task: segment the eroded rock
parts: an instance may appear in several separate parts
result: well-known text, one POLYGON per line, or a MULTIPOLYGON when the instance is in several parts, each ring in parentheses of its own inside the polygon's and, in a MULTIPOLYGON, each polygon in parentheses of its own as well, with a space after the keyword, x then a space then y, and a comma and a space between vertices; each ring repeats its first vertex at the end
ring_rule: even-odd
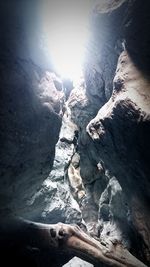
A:
MULTIPOLYGON (((128 224, 133 227, 138 226, 132 219, 132 212, 134 215, 134 210, 132 204, 132 200, 136 197, 141 203, 146 202, 148 203, 150 194, 149 189, 149 174, 148 167, 149 151, 148 147, 144 145, 148 142, 148 132, 150 131, 149 116, 150 109, 149 82, 134 65, 131 60, 126 51, 124 51, 120 56, 114 80, 114 91, 111 98, 100 110, 95 118, 87 125, 87 131, 93 140, 93 146, 100 152, 94 156, 98 159, 101 159, 109 170, 111 175, 114 175, 121 186, 123 191, 127 198, 120 208, 120 211, 122 207, 125 212, 125 203, 127 202, 129 209, 128 218, 126 222, 126 229, 128 224)), ((110 204, 112 213, 118 221, 126 215, 120 213, 121 217, 116 212, 121 202, 122 193, 116 203, 118 205, 115 207, 115 197, 117 201, 117 197, 116 193, 113 197, 113 192, 116 188, 113 184, 111 196, 113 201, 109 202, 109 191, 102 194, 101 199, 103 198, 104 205, 101 206, 100 211, 104 213, 106 217, 106 220, 110 219, 109 215, 108 202, 110 204), (113 206, 116 208, 113 211, 113 206)), ((142 238, 144 243, 148 241, 145 240, 145 235, 141 233, 139 228, 138 231, 142 238)), ((149 229, 145 227, 144 218, 143 221, 143 226, 148 234, 149 229)), ((147 214, 147 203, 143 211, 147 214)), ((141 208, 141 215, 143 212, 141 208)))
POLYGON ((52 167, 55 151, 55 145, 58 139, 62 119, 58 116, 60 103, 60 93, 55 86, 52 76, 50 61, 48 66, 44 48, 38 44, 42 41, 40 25, 37 22, 39 14, 33 3, 28 4, 23 1, 19 2, 15 1, 1 1, 1 23, 3 26, 1 29, 1 36, 3 36, 0 43, 0 64, 1 80, 0 103, 0 123, 1 127, 0 136, 0 145, 1 149, 0 162, 0 203, 1 201, 0 212, 5 216, 11 213, 22 216, 27 212, 27 208, 26 203, 48 175, 52 167), (35 17, 31 16, 35 10, 35 17), (33 24, 36 25, 33 32, 33 24), (27 23, 26 17, 30 18, 27 23))

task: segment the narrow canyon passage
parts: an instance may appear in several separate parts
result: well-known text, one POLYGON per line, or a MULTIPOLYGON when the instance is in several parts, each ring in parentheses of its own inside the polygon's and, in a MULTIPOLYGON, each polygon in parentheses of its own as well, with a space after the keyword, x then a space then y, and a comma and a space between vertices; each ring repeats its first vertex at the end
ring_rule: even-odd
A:
POLYGON ((8 266, 63 267, 105 267, 109 266, 128 267, 150 267, 150 170, 149 166, 150 152, 149 138, 150 134, 150 12, 150 4, 148 0, 94 1, 46 1, 37 3, 33 0, 29 3, 23 0, 7 1, 0 2, 1 21, 0 60, 0 120, 1 126, 0 137, 0 247, 1 265, 8 266))

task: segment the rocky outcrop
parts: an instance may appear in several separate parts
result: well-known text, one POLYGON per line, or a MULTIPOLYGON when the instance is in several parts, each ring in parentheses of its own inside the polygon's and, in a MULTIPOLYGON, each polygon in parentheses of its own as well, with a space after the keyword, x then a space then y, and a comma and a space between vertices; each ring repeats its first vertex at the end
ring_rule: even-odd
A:
MULTIPOLYGON (((25 65, 29 70, 28 75, 24 68, 24 63, 12 63, 6 66, 6 63, 1 63, 2 75, 1 82, 2 86, 1 97, 1 160, 1 178, 0 182, 1 194, 1 203, 5 203, 0 207, 10 212, 12 211, 19 215, 23 214, 25 211, 26 202, 31 196, 36 188, 38 188, 42 181, 48 174, 52 166, 55 150, 55 145, 57 141, 60 127, 61 125, 61 120, 55 110, 57 101, 57 107, 59 104, 59 99, 53 98, 55 103, 51 104, 50 97, 47 90, 52 87, 46 88, 43 82, 36 77, 34 66, 29 62, 25 63, 25 65), (6 68, 9 73, 11 68, 12 75, 8 78, 5 76, 6 68)), ((55 87, 55 92, 57 95, 57 91, 55 87)))
MULTIPOLYGON (((114 91, 111 98, 100 110, 95 118, 87 125, 87 131, 94 142, 93 145, 95 149, 99 153, 95 153, 94 159, 98 161, 101 160, 105 163, 105 168, 109 170, 110 174, 115 176, 127 198, 121 206, 126 214, 122 215, 115 208, 113 212, 113 216, 117 221, 121 221, 124 216, 124 225, 126 216, 126 229, 128 229, 128 223, 131 227, 135 227, 139 224, 138 234, 142 237, 144 243, 147 248, 149 247, 146 236, 148 235, 149 229, 145 225, 143 211, 147 214, 147 221, 149 218, 146 206, 148 205, 150 192, 149 191, 148 151, 145 147, 145 145, 148 141, 147 137, 150 130, 149 125, 150 100, 149 89, 150 85, 148 80, 144 78, 140 71, 137 70, 127 53, 128 52, 123 52, 120 57, 114 80, 114 91), (145 202, 145 206, 141 210, 141 215, 143 218, 143 223, 138 220, 139 215, 137 215, 136 224, 135 221, 134 212, 137 208, 132 205, 135 199, 141 203, 141 207, 145 202), (125 210, 125 203, 129 206, 125 210), (141 230, 141 223, 143 224, 142 231, 141 230)), ((103 203, 110 203, 107 197, 103 203)), ((116 182, 112 188, 114 192, 116 186, 116 182)), ((149 256, 146 252, 147 259, 148 261, 149 256)), ((115 207, 112 202, 111 207, 115 207)), ((100 212, 102 207, 100 204, 100 212)), ((111 217, 109 213, 109 221, 111 217)), ((139 208, 137 213, 140 213, 139 208)), ((113 196, 111 192, 111 198, 113 196)))
MULTIPOLYGON (((136 42, 133 36, 133 26, 137 31, 136 24, 139 17, 138 28, 138 32, 141 26, 140 23, 142 21, 146 31, 150 21, 142 14, 147 14, 149 5, 147 1, 144 5, 137 1, 137 7, 135 2, 129 3, 131 8, 130 12, 124 13, 124 24, 114 23, 112 27, 109 23, 116 16, 119 20, 119 9, 110 13, 110 18, 105 14, 95 16, 93 23, 98 31, 94 40, 100 39, 98 43, 94 42, 93 45, 95 53, 92 58, 88 58, 90 63, 86 69, 85 76, 85 86, 83 90, 77 93, 73 91, 68 102, 71 110, 72 118, 79 128, 78 149, 80 156, 80 173, 86 190, 86 194, 88 201, 88 209, 92 206, 92 221, 88 212, 84 209, 82 213, 88 226, 92 222, 92 234, 96 235, 104 243, 110 240, 114 243, 120 243, 132 251, 132 253, 145 262, 149 262, 149 227, 145 225, 149 218, 148 206, 149 200, 149 174, 148 161, 149 157, 148 138, 150 130, 149 123, 150 101, 149 94, 149 78, 146 76, 148 72, 147 64, 144 59, 148 54, 149 34, 141 35, 136 34, 137 39, 143 38, 144 42, 136 42), (120 34, 118 26, 125 27, 125 41, 128 52, 124 50, 119 59, 117 68, 114 72, 115 65, 115 61, 123 49, 120 45, 120 34), (99 29, 106 24, 100 24, 101 18, 103 23, 106 18, 108 29, 105 25, 105 30, 103 38, 99 29), (108 58, 110 67, 108 68, 107 60, 105 54, 105 49, 107 55, 115 51, 112 56, 108 58), (89 120, 100 107, 100 109, 96 117, 89 122, 89 120), (100 48, 103 44, 104 40, 105 47, 100 58, 100 48), (111 39, 112 28, 116 26, 116 30, 115 34, 111 39), (107 84, 109 80, 111 85, 109 91, 107 84), (111 86, 113 86, 113 92, 111 97, 111 86), (138 48, 142 44, 144 50, 138 48), (74 116, 79 113, 81 116, 74 116), (106 46, 108 41, 110 46, 106 46), (107 41, 107 32, 109 37, 107 41), (110 49, 112 44, 113 50, 110 49), (82 93, 82 97, 78 96, 82 93), (86 126, 87 134, 85 131, 86 126)), ((122 6, 122 11, 126 7, 122 6)))
POLYGON ((36 22, 38 14, 36 12, 34 19, 28 12, 32 12, 34 7, 32 4, 27 5, 22 1, 18 3, 7 1, 1 1, 1 23, 3 26, 1 30, 0 55, 1 84, 0 101, 0 123, 1 127, 0 136, 0 145, 1 149, 0 156, 0 213, 4 216, 11 213, 22 216, 27 212, 27 208, 26 204, 33 194, 39 187, 44 179, 47 177, 52 166, 55 152, 55 145, 58 139, 61 123, 61 119, 58 114, 60 110, 61 100, 61 91, 56 88, 54 83, 57 79, 50 70, 46 72, 45 66, 41 63, 45 50, 39 47, 39 43, 35 41, 38 31, 36 22), (33 22, 36 24, 34 35, 29 30, 29 24, 24 21, 27 14, 31 21, 31 26, 33 22), (34 51, 31 44, 31 40, 35 44, 34 51), (35 49, 37 54, 35 57, 35 49))
MULTIPOLYGON (((138 199, 142 203, 146 201, 148 204, 149 198, 149 193, 148 154, 143 145, 143 140, 146 140, 149 130, 149 83, 135 67, 125 51, 120 57, 114 81, 114 92, 109 102, 105 104, 96 117, 91 121, 87 127, 87 130, 94 142, 94 147, 100 152, 95 155, 95 160, 102 160, 105 164, 106 169, 110 171, 111 175, 115 175, 121 186, 125 194, 128 198, 127 203, 129 207, 129 211, 126 206, 126 217, 128 213, 128 220, 131 220, 130 225, 135 223, 132 220, 132 212, 134 215, 134 210, 132 202, 134 199, 138 199)), ((146 229, 143 221, 144 232, 149 232, 148 228, 146 229)), ((145 239, 143 234, 143 242, 148 245, 145 239)), ((121 218, 113 212, 119 221, 121 218)), ((142 234, 139 229, 138 233, 142 234)), ((123 210, 125 210, 121 204, 123 210)), ((115 186, 113 186, 114 191, 115 186)))
POLYGON ((109 14, 99 14, 98 6, 93 15, 91 23, 91 29, 92 33, 87 53, 87 58, 84 75, 86 80, 81 81, 72 92, 68 100, 68 105, 71 111, 71 117, 78 127, 78 145, 77 150, 80 156, 80 174, 82 178, 86 192, 86 199, 85 197, 82 211, 83 217, 91 233, 98 235, 98 217, 99 203, 101 195, 106 188, 111 177, 104 164, 103 160, 95 158, 95 154, 99 152, 93 149, 93 145, 86 131, 86 127, 92 118, 95 117, 98 111, 109 99, 112 93, 113 85, 113 80, 117 64, 118 56, 122 49, 121 40, 122 18, 127 6, 125 4, 120 7, 109 14))

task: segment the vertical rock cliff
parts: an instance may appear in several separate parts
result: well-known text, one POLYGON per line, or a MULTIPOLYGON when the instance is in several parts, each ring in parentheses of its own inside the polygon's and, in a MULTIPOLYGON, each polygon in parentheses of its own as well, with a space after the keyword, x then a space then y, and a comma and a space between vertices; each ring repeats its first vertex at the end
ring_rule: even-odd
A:
POLYGON ((15 3, 4 1, 0 3, 2 30, 1 28, 0 55, 1 82, 0 103, 0 121, 1 125, 0 136, 1 155, 0 160, 0 212, 1 219, 0 234, 0 246, 1 256, 5 261, 5 266, 9 265, 9 258, 18 266, 64 266, 94 266, 144 267, 150 265, 150 213, 149 209, 150 197, 149 139, 150 133, 150 36, 149 32, 150 22, 150 1, 96 1, 91 15, 90 28, 91 34, 87 48, 86 57, 83 76, 72 90, 65 95, 64 83, 54 72, 53 65, 49 63, 44 33, 39 25, 40 15, 40 5, 16 0, 15 3), (84 262, 77 258, 66 264, 74 256, 80 257, 89 262, 84 262), (74 224, 78 225, 82 231, 77 227, 69 226, 74 224), (18 217, 25 219, 18 222, 18 217), (64 224, 57 225, 58 221, 64 224))

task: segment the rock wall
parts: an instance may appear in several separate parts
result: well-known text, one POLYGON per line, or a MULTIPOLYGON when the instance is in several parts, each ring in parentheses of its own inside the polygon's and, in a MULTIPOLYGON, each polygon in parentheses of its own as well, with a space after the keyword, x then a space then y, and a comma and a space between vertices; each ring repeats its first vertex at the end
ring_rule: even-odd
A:
POLYGON ((149 54, 149 34, 148 27, 150 23, 148 13, 150 9, 148 1, 143 4, 139 1, 128 2, 112 12, 99 14, 99 9, 95 10, 95 15, 92 20, 94 29, 93 34, 88 52, 88 57, 85 69, 85 84, 73 90, 69 99, 68 104, 71 110, 71 115, 72 119, 77 125, 79 130, 78 137, 78 152, 80 156, 80 173, 85 189, 84 208, 82 208, 82 214, 88 229, 91 234, 98 237, 102 242, 107 243, 109 239, 114 243, 120 243, 127 248, 138 258, 147 263, 150 261, 149 246, 149 227, 147 223, 149 220, 149 210, 148 208, 150 199, 149 184, 149 144, 148 137, 150 133, 149 115, 150 117, 149 72, 148 62, 149 54), (93 113, 97 113, 96 117, 93 113))
POLYGON ((0 212, 4 215, 12 213, 21 216, 25 214, 27 208, 26 204, 28 200, 39 187, 43 180, 47 177, 52 166, 55 152, 55 145, 57 141, 61 124, 61 119, 58 114, 60 109, 61 92, 55 86, 54 81, 57 80, 51 72, 52 68, 49 62, 49 67, 46 58, 45 49, 39 45, 42 40, 40 28, 37 22, 39 18, 38 9, 34 2, 26 3, 23 1, 1 1, 0 5, 1 19, 1 30, 0 53, 1 89, 0 94, 0 123, 1 127, 0 136, 0 178, 0 212))
MULTIPOLYGON (((0 52, 1 85, 0 100, 0 121, 1 125, 0 138, 1 153, 0 160, 1 173, 0 186, 0 212, 1 218, 6 217, 11 214, 46 223, 56 223, 60 221, 64 223, 77 224, 105 245, 109 242, 126 247, 133 254, 147 265, 150 261, 149 223, 150 219, 149 209, 150 193, 149 179, 150 175, 149 165, 150 105, 149 52, 149 31, 150 21, 149 16, 150 6, 149 1, 106 1, 95 7, 91 19, 91 33, 84 70, 84 77, 71 92, 65 104, 62 83, 54 73, 48 57, 45 37, 39 25, 39 6, 32 0, 30 4, 23 1, 13 3, 7 0, 0 3, 1 19, 4 26, 1 31, 0 52)), ((36 266, 61 266, 73 256, 66 252, 59 254, 55 249, 50 252, 37 252, 30 248, 21 249, 21 261, 29 255, 29 261, 37 253, 33 261, 36 266)), ((67 264, 73 266, 81 262, 76 259, 67 264)))
MULTIPOLYGON (((130 232, 134 229, 135 223, 133 218, 134 210, 133 203, 135 199, 141 203, 145 203, 144 211, 147 215, 147 206, 149 202, 149 190, 148 151, 143 143, 143 138, 148 143, 147 134, 149 130, 149 113, 150 109, 149 102, 149 81, 143 78, 143 75, 135 68, 126 51, 120 56, 114 80, 114 91, 111 98, 101 109, 93 120, 87 125, 87 131, 93 140, 95 149, 100 152, 95 153, 95 160, 102 160, 105 164, 105 168, 109 171, 110 175, 115 177, 113 184, 110 179, 106 193, 107 197, 100 196, 100 220, 103 219, 102 207, 104 203, 107 208, 107 220, 117 221, 121 225, 123 220, 123 229, 126 221, 126 230, 130 232), (121 184, 118 189, 117 183, 121 184)), ((143 220, 143 231, 148 233, 149 229, 144 226, 145 224, 143 220)), ((145 235, 139 229, 138 233, 145 239, 145 235)), ((144 243, 148 245, 147 240, 143 240, 144 243)), ((133 233, 127 235, 129 236, 133 233)))

